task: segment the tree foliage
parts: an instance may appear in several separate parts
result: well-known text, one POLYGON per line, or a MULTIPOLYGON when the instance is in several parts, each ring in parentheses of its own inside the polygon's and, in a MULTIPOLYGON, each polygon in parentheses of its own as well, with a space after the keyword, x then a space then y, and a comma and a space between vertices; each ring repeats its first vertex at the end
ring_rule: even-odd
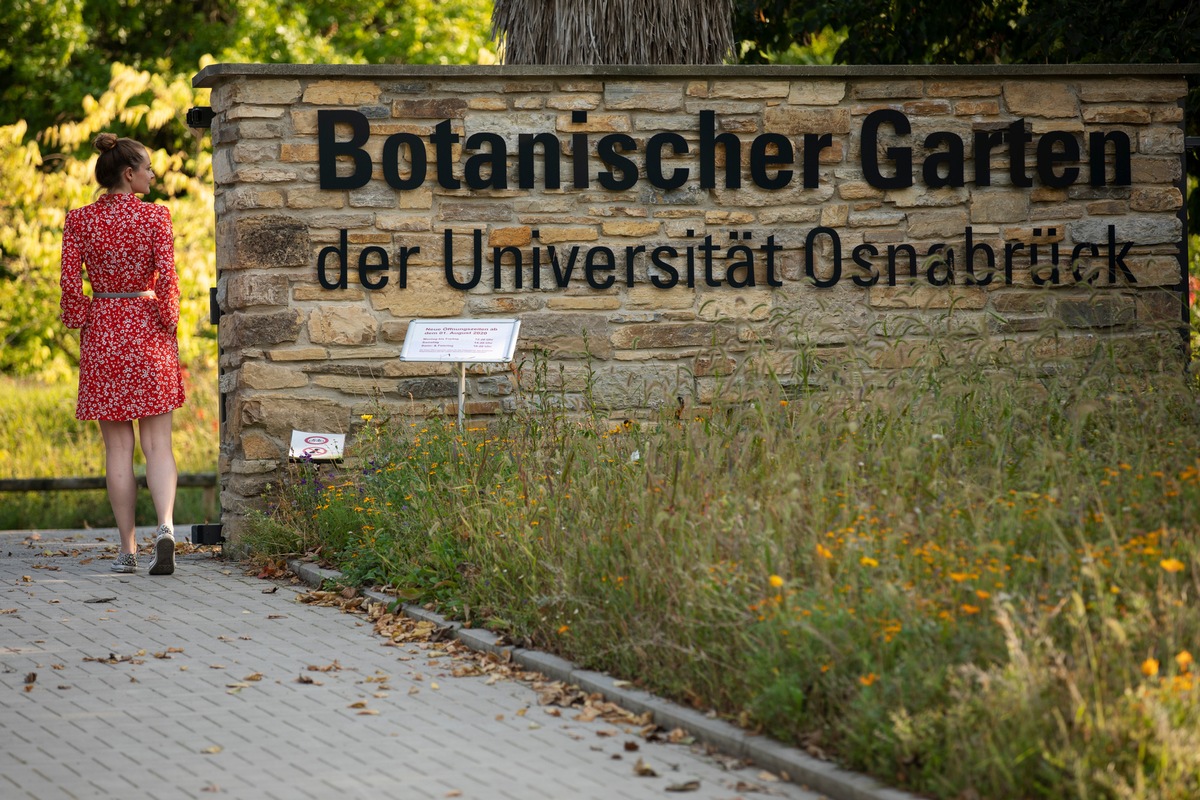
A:
MULTIPOLYGON (((59 265, 63 221, 68 210, 93 202, 99 191, 93 179, 95 153, 86 159, 76 157, 99 131, 117 129, 160 130, 200 99, 182 75, 173 80, 114 64, 109 87, 98 99, 85 98, 79 120, 50 127, 30 138, 25 121, 0 127, 0 203, 0 331, 4 337, 0 357, 0 373, 54 378, 70 375, 78 360, 78 336, 59 323, 59 265)), ((158 181, 147 199, 162 202, 171 209, 176 237, 176 259, 181 291, 180 356, 189 361, 215 358, 214 332, 207 322, 207 290, 215 270, 215 244, 212 227, 211 153, 194 138, 189 149, 155 149, 150 156, 158 181)))
POLYGON ((495 59, 488 47, 491 0, 82 0, 8 0, 0 8, 0 374, 61 378, 72 375, 78 356, 78 336, 58 322, 58 276, 62 226, 67 210, 94 201, 97 191, 92 175, 96 155, 89 144, 96 133, 106 129, 148 144, 158 180, 150 199, 166 204, 173 213, 181 296, 180 353, 187 361, 215 360, 215 329, 207 324, 208 288, 215 283, 215 243, 212 227, 211 144, 184 125, 187 109, 207 103, 207 92, 191 89, 191 76, 210 61, 428 63, 486 63, 495 59))

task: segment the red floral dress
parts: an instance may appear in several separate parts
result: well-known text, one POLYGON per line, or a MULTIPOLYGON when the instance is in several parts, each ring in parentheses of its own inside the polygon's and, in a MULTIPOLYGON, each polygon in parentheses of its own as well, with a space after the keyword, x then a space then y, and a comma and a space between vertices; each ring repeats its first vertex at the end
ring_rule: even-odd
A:
POLYGON ((170 212, 166 207, 144 202, 131 193, 109 193, 88 206, 70 211, 65 221, 61 262, 61 319, 68 328, 81 328, 79 386, 76 419, 129 420, 170 412, 184 404, 184 394, 176 334, 179 314, 179 295, 170 212), (81 269, 84 264, 93 293, 128 293, 153 290, 154 297, 120 298, 87 297, 83 293, 81 269))

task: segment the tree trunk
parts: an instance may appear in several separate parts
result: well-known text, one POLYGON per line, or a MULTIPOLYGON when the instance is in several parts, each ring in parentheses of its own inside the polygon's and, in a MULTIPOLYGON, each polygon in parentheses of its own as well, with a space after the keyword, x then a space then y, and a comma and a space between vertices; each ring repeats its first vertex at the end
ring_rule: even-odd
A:
POLYGON ((733 0, 495 0, 493 15, 493 38, 501 42, 503 63, 515 65, 589 65, 718 64, 733 55, 733 0))

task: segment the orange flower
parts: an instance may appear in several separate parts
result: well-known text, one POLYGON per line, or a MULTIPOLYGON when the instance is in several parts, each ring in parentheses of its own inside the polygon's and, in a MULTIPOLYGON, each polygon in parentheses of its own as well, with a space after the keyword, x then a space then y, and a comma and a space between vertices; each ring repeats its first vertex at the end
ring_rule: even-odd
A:
POLYGON ((876 567, 880 564, 877 560, 868 556, 864 556, 860 558, 860 564, 867 567, 872 568, 876 567))
POLYGON ((560 635, 564 634, 568 632, 570 625, 564 624, 558 629, 557 633, 560 635))
POLYGON ((820 544, 816 544, 817 554, 826 559, 832 559, 833 555, 831 551, 827 548, 820 544))
POLYGON ((878 676, 872 672, 859 677, 859 682, 864 686, 868 687, 878 680, 878 676))
POLYGON ((1185 650, 1176 655, 1175 660, 1180 670, 1184 672, 1188 672, 1193 662, 1193 658, 1189 651, 1185 650))
POLYGON ((1159 670, 1159 661, 1153 658, 1149 658, 1141 663, 1141 672, 1148 677, 1153 677, 1157 675, 1159 670))
POLYGON ((771 587, 777 588, 782 587, 784 583, 784 579, 780 576, 773 573, 769 578, 769 583, 771 587))
POLYGON ((976 614, 980 612, 981 608, 970 604, 963 604, 960 608, 964 613, 969 614, 976 614))
POLYGON ((1167 572, 1174 573, 1184 570, 1185 566, 1183 562, 1175 558, 1171 558, 1160 561, 1160 567, 1167 572))

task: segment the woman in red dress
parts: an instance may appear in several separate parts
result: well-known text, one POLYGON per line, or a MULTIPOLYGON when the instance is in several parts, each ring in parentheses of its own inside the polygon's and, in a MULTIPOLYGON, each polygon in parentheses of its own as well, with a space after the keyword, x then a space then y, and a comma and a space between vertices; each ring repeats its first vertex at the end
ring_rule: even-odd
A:
POLYGON ((100 153, 95 168, 97 181, 106 191, 93 204, 69 212, 65 219, 61 264, 61 318, 68 327, 81 329, 77 420, 98 419, 104 441, 107 490, 121 538, 120 552, 111 569, 117 572, 136 572, 135 506, 137 487, 133 466, 135 439, 134 419, 146 463, 146 478, 159 522, 149 574, 171 574, 174 570, 173 510, 178 476, 172 448, 172 412, 185 402, 176 335, 179 312, 178 276, 175 268, 171 217, 168 208, 143 201, 136 196, 147 192, 154 177, 147 148, 136 141, 102 132, 93 143, 100 153), (86 269, 92 296, 84 296, 81 268, 86 269))

